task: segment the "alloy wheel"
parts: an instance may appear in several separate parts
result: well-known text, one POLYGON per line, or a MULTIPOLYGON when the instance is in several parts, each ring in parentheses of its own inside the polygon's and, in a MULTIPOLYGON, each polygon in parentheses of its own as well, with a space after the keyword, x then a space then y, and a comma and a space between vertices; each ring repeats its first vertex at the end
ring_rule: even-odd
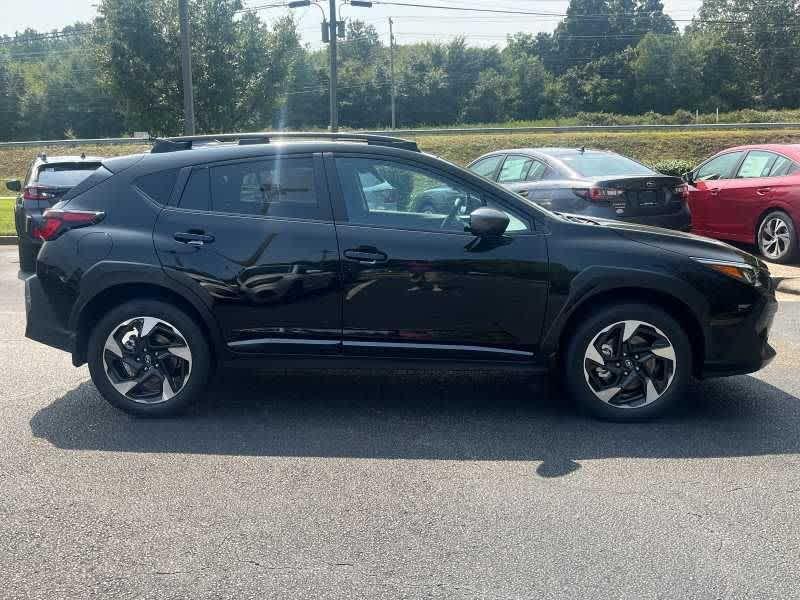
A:
POLYGON ((169 323, 156 317, 143 316, 126 320, 115 327, 108 336, 102 352, 104 369, 112 386, 121 394, 134 402, 146 404, 155 404, 168 401, 182 390, 188 381, 192 367, 192 355, 186 339, 178 329, 169 323))
POLYGON ((759 235, 759 245, 764 255, 772 259, 779 259, 785 255, 789 248, 791 241, 791 237, 788 224, 780 217, 775 216, 770 218, 763 223, 759 235))
POLYGON ((587 384, 596 397, 605 403, 618 408, 640 408, 648 405, 659 399, 668 389, 675 375, 676 367, 676 355, 671 341, 661 330, 644 321, 628 320, 615 323, 605 328, 593 338, 586 350, 584 358, 584 372, 587 384))

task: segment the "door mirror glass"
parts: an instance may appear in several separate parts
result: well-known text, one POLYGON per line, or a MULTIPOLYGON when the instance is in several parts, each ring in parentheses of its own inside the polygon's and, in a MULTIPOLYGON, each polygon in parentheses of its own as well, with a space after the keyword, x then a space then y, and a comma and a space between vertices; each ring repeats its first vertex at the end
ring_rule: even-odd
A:
POLYGON ((477 209, 470 213, 468 230, 475 235, 480 237, 491 236, 501 236, 506 230, 510 221, 508 215, 501 211, 491 208, 483 207, 477 209))
POLYGON ((21 184, 20 180, 10 180, 5 183, 7 189, 11 191, 17 192, 21 191, 21 184))

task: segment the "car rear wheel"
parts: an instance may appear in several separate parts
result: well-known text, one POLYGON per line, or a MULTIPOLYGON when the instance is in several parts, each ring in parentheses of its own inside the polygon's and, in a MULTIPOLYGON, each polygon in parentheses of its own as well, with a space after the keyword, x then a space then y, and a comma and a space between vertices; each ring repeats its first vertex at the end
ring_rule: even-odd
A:
POLYGON ((621 421, 641 420, 659 416, 670 410, 684 397, 691 369, 691 353, 688 337, 678 322, 658 307, 644 304, 625 304, 604 307, 579 324, 568 343, 563 360, 563 373, 565 386, 582 409, 599 418, 621 421))
POLYGON ((795 258, 797 246, 797 239, 795 227, 791 217, 782 211, 773 211, 766 215, 760 224, 757 236, 758 247, 762 255, 769 260, 780 263, 786 263, 791 261, 795 258))
POLYGON ((209 347, 203 332, 193 319, 173 305, 153 300, 141 300, 127 303, 107 313, 95 327, 90 337, 88 351, 88 363, 93 382, 107 401, 119 409, 141 416, 164 416, 179 413, 199 398, 210 375, 209 347))
POLYGON ((18 245, 19 269, 24 272, 31 272, 35 271, 36 260, 38 252, 37 249, 20 237, 18 245))

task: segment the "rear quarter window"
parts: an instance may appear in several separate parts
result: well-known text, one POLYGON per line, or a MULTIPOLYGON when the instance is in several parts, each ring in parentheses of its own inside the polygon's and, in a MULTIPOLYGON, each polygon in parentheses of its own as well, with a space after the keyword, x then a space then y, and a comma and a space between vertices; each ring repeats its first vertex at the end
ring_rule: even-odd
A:
POLYGON ((160 204, 164 205, 168 204, 178 176, 179 169, 170 169, 142 176, 135 180, 134 185, 152 200, 160 204))

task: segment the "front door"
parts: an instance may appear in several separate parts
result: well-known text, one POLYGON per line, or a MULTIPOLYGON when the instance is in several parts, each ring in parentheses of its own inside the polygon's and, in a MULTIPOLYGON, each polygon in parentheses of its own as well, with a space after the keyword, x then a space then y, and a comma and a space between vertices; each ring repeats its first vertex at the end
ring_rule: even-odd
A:
POLYGON ((483 191, 461 183, 434 169, 390 158, 344 154, 328 160, 329 178, 336 182, 334 189, 343 274, 343 349, 346 354, 411 358, 477 360, 532 361, 538 350, 547 295, 547 262, 546 241, 525 212, 503 204, 483 191), (487 205, 506 211, 511 220, 506 236, 493 240, 479 239, 463 230, 469 211, 487 205), (396 192, 397 208, 393 210, 372 210, 362 184, 368 172, 391 184, 396 192), (421 199, 433 196, 442 199, 435 213, 418 210, 421 199))
POLYGON ((703 164, 697 169, 694 175, 694 181, 689 190, 689 201, 692 217, 692 228, 693 232, 704 235, 718 236, 724 229, 724 224, 727 218, 724 213, 727 188, 744 154, 744 151, 736 151, 717 156, 703 164))
POLYGON ((341 304, 337 241, 320 157, 290 155, 194 167, 177 206, 163 210, 157 222, 154 238, 159 257, 167 273, 191 287, 212 306, 230 350, 239 353, 339 353, 341 304))

